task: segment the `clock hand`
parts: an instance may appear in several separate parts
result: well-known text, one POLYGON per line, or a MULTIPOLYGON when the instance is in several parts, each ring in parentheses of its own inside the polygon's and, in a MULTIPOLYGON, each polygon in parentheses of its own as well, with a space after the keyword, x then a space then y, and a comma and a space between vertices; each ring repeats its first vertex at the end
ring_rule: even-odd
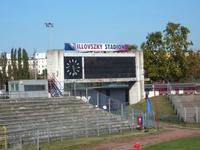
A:
POLYGON ((72 68, 74 74, 75 72, 75 66, 73 64, 72 68))

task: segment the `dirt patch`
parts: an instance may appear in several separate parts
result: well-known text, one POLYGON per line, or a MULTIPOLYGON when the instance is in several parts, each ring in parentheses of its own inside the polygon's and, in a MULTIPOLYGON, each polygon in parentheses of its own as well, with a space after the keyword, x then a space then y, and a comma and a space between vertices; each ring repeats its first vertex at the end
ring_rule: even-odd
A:
POLYGON ((137 141, 142 146, 150 144, 158 143, 158 142, 174 140, 179 138, 191 136, 198 135, 200 135, 200 129, 190 129, 186 128, 170 127, 166 127, 164 128, 168 130, 164 132, 162 132, 159 134, 152 134, 141 136, 122 139, 113 140, 111 141, 98 144, 93 147, 85 149, 83 150, 133 150, 133 146, 137 141))

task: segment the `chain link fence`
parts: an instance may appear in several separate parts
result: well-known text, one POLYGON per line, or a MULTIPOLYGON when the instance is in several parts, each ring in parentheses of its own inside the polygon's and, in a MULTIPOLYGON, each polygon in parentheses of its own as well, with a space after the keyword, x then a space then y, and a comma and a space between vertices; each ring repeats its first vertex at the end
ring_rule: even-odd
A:
MULTIPOLYGON (((58 113, 57 110, 61 110, 62 106, 60 105, 58 106, 49 104, 52 99, 46 99, 46 102, 42 103, 38 106, 38 101, 44 101, 46 98, 40 99, 22 99, 18 98, 17 100, 11 101, 8 99, 1 99, 0 101, 6 103, 13 104, 9 107, 13 109, 12 111, 16 111, 16 118, 21 115, 21 119, 13 119, 12 121, 10 117, 7 126, 3 120, 8 120, 8 116, 4 115, 0 115, 0 123, 5 125, 6 132, 1 131, 0 135, 0 139, 4 139, 1 145, 4 149, 11 149, 14 147, 19 149, 23 149, 25 144, 31 144, 35 149, 39 150, 41 142, 51 142, 55 140, 63 141, 65 139, 75 139, 80 137, 97 136, 119 132, 119 133, 135 131, 137 129, 160 128, 162 127, 162 122, 168 120, 173 121, 172 116, 168 115, 164 115, 160 113, 156 114, 154 110, 152 112, 148 113, 142 110, 136 109, 134 107, 130 107, 126 98, 122 99, 115 98, 107 95, 97 90, 93 87, 89 87, 85 88, 78 86, 74 87, 65 89, 69 96, 74 96, 82 102, 81 105, 75 101, 66 108, 64 109, 69 110, 65 113, 61 112, 58 113), (27 106, 22 104, 19 108, 19 110, 14 110, 14 103, 24 101, 32 103, 33 108, 23 112, 23 110, 27 106), (49 112, 40 112, 41 109, 45 109, 48 111, 53 111, 53 113, 49 112), (29 116, 35 116, 28 118, 29 114, 35 114, 29 116), (36 116, 35 112, 39 111, 39 112, 36 116), (41 108, 41 106, 45 107, 45 108, 41 108), (82 108, 82 103, 84 105, 82 108)), ((6 111, 4 113, 2 108, 1 110, 1 114, 4 114, 6 111)))

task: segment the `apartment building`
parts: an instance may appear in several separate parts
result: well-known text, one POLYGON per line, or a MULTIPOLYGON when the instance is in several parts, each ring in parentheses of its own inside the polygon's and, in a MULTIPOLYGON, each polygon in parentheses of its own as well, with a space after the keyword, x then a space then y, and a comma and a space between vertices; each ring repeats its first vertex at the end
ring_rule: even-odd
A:
MULTIPOLYGON (((36 70, 37 72, 37 74, 41 75, 43 74, 43 70, 47 69, 47 62, 46 53, 44 52, 42 53, 34 53, 33 56, 30 57, 28 63, 29 61, 29 69, 32 70, 36 70)), ((8 65, 11 65, 11 53, 7 53, 6 55, 7 59, 7 68, 5 69, 8 69, 8 65)), ((2 68, 0 64, 0 66, 0 71, 2 68)))

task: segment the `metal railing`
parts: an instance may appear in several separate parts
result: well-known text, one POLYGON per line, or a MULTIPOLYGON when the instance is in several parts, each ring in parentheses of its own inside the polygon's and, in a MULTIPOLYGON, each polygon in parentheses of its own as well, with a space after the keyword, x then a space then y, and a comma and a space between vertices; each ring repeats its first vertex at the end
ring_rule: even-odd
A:
POLYGON ((81 100, 74 99, 65 104, 66 100, 60 101, 57 99, 51 105, 51 100, 35 100, 1 101, 2 105, 6 109, 1 109, 0 124, 5 124, 7 129, 6 134, 0 134, 0 140, 4 136, 7 142, 3 147, 9 148, 13 147, 18 147, 22 150, 25 144, 33 144, 38 150, 41 142, 50 142, 55 140, 74 139, 81 137, 95 136, 99 136, 103 134, 111 134, 117 132, 122 133, 126 131, 135 131, 136 128, 138 128, 138 121, 137 117, 140 115, 143 120, 140 128, 156 128, 155 117, 155 113, 151 113, 147 114, 141 111, 130 107, 125 104, 121 103, 119 109, 111 109, 111 103, 108 98, 108 107, 106 111, 93 105, 86 103, 81 100), (9 105, 15 115, 13 116, 9 109, 9 105), (65 112, 63 112, 62 105, 64 109, 65 107, 65 112), (18 102, 21 105, 17 105, 18 102))
MULTIPOLYGON (((175 96, 171 95, 170 97, 169 95, 169 98, 172 104, 174 109, 175 109, 177 114, 179 117, 181 121, 191 123, 200 123, 200 107, 199 107, 200 105, 193 101, 192 102, 192 98, 191 101, 188 103, 189 102, 185 103, 184 102, 184 97, 189 97, 187 96, 175 96)), ((193 96, 194 97, 199 95, 190 95, 191 98, 193 96)), ((200 104, 200 99, 199 102, 200 104)))

